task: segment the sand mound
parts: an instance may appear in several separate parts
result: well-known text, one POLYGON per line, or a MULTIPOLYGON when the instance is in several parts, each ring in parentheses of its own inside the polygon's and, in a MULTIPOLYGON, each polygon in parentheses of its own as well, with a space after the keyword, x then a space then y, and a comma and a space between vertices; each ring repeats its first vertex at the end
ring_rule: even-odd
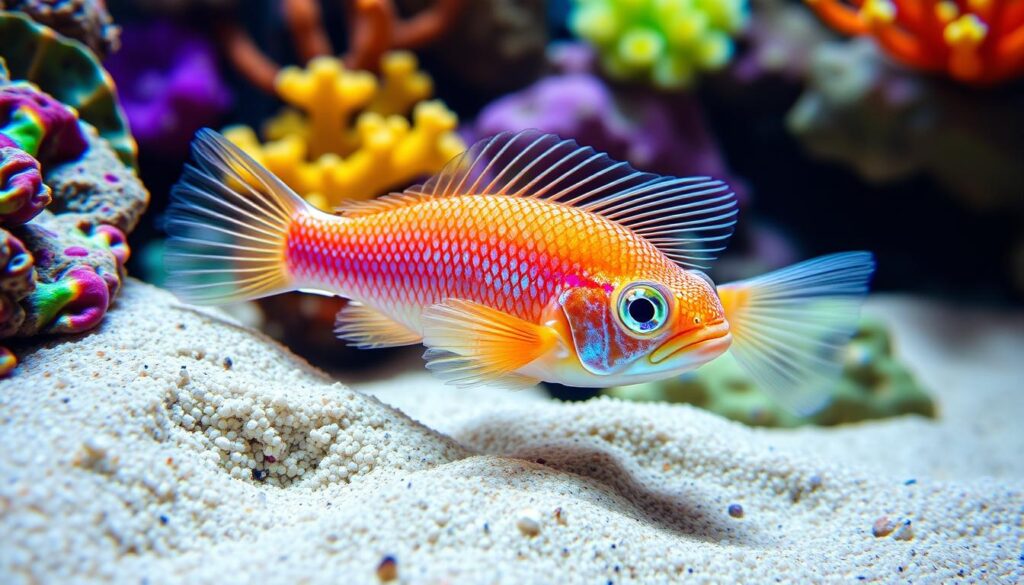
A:
MULTIPOLYGON (((330 381, 269 341, 216 312, 179 305, 165 292, 131 281, 99 331, 28 350, 16 376, 0 384, 0 573, 5 581, 110 580, 136 582, 372 582, 392 576, 414 583, 673 582, 683 578, 721 582, 975 579, 992 583, 1022 579, 1022 479, 1016 474, 986 479, 967 473, 908 476, 908 470, 857 462, 858 454, 900 450, 899 435, 922 451, 912 432, 950 433, 943 424, 918 420, 858 426, 840 430, 754 431, 689 407, 630 404, 606 399, 579 404, 555 404, 531 393, 453 392, 422 375, 408 375, 367 389, 449 434, 434 431, 373 397, 330 381), (862 439, 847 454, 834 434, 862 439)), ((941 454, 952 446, 934 443, 930 451, 941 454)))

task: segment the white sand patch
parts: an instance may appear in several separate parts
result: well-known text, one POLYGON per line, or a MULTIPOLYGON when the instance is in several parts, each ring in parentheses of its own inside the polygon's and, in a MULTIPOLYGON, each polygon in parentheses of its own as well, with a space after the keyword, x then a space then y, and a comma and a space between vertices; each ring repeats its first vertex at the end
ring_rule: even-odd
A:
MULTIPOLYGON (((1 581, 240 582, 372 583, 393 573, 384 558, 393 558, 398 580, 413 583, 767 582, 891 582, 963 579, 990 582, 1021 581, 1024 503, 1021 463, 1021 398, 1005 396, 1010 373, 1022 378, 1021 341, 1009 325, 980 328, 957 349, 934 341, 930 330, 907 335, 905 353, 929 387, 940 387, 944 419, 886 421, 831 430, 755 431, 690 407, 598 400, 580 404, 558 404, 533 393, 454 392, 419 374, 397 377, 387 385, 360 385, 426 423, 420 424, 374 398, 332 382, 265 338, 212 311, 183 307, 162 291, 131 281, 99 331, 24 352, 16 376, 0 383, 0 571, 1 581), (972 363, 990 371, 992 377, 979 379, 972 363)), ((889 304, 897 316, 917 309, 889 304)))

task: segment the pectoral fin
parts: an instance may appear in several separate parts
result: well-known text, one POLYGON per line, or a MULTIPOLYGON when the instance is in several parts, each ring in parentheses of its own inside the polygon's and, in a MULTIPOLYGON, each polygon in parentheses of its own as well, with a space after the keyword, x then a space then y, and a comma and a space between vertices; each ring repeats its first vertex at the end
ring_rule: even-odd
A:
POLYGON ((338 338, 346 340, 352 346, 364 349, 401 346, 419 343, 421 339, 420 335, 375 309, 354 301, 352 301, 337 313, 334 331, 338 338))
POLYGON ((720 286, 718 291, 733 338, 731 350, 739 362, 763 389, 771 393, 781 404, 798 413, 809 414, 827 405, 829 391, 842 371, 842 353, 857 327, 861 302, 868 289, 868 281, 874 269, 873 255, 866 252, 849 252, 820 257, 755 278, 720 286))
POLYGON ((514 373, 519 369, 536 359, 553 347, 556 341, 556 334, 547 327, 535 324, 504 312, 470 301, 459 299, 450 299, 428 308, 423 315, 424 344, 429 348, 423 357, 427 360, 427 368, 450 384, 462 387, 492 385, 510 388, 525 388, 536 384, 539 380, 514 373))

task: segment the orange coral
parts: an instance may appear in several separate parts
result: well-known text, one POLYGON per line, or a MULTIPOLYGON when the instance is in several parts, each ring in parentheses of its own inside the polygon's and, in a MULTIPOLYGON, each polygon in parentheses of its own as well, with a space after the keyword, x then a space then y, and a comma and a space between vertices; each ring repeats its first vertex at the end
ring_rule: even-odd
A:
POLYGON ((852 35, 870 35, 895 59, 909 66, 927 71, 945 72, 955 79, 968 83, 982 85, 995 84, 1024 74, 1024 0, 805 0, 825 22, 838 31, 852 35))
MULTIPOLYGON (((376 70, 384 53, 393 49, 416 49, 428 44, 445 34, 454 22, 466 0, 436 0, 434 6, 406 19, 400 18, 391 0, 345 0, 349 24, 350 48, 344 59, 347 66, 354 69, 376 70)), ((217 26, 217 36, 225 54, 237 71, 257 87, 268 93, 275 93, 275 80, 282 67, 264 54, 238 21, 223 17, 217 26)), ((307 62, 316 57, 330 55, 333 51, 323 23, 318 0, 281 0, 281 7, 286 23, 300 59, 307 62)))

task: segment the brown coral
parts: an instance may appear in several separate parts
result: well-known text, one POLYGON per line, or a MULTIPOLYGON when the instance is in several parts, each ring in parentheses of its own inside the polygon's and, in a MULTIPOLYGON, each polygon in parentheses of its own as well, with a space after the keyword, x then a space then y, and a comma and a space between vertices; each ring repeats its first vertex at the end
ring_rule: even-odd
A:
MULTIPOLYGON (((409 18, 400 18, 391 0, 347 0, 345 4, 349 22, 350 48, 344 59, 347 66, 358 69, 376 70, 384 53, 393 49, 412 49, 424 46, 443 36, 460 13, 466 0, 435 0, 434 5, 409 18)), ((263 52, 238 21, 224 17, 217 26, 217 36, 228 59, 240 74, 257 87, 268 93, 275 93, 275 82, 281 67, 263 52)), ((284 18, 300 58, 304 61, 333 53, 323 22, 317 0, 281 0, 284 18)))

